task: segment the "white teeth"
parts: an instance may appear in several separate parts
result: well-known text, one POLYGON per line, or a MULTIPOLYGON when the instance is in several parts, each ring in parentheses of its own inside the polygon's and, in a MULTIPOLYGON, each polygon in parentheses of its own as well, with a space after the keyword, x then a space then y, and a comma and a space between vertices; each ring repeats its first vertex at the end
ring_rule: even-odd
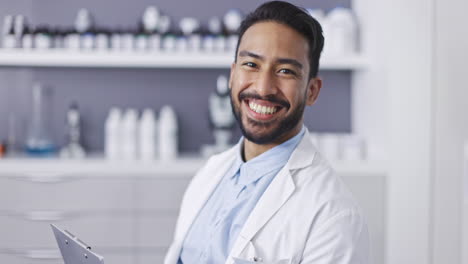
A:
POLYGON ((249 107, 254 111, 261 114, 272 114, 276 112, 277 110, 277 108, 275 107, 269 107, 256 104, 252 102, 249 102, 249 107))

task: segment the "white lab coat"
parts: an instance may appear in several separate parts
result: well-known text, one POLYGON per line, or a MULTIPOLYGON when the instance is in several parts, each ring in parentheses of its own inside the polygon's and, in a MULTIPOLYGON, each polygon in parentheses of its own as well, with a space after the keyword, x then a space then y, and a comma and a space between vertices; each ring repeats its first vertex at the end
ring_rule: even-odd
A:
MULTIPOLYGON (((254 258, 267 264, 305 263, 312 264, 368 264, 368 234, 366 222, 357 203, 342 181, 334 172, 328 163, 316 150, 311 141, 307 130, 305 135, 292 154, 290 159, 273 180, 249 216, 224 264, 247 263, 254 263, 254 258)), ((197 173, 188 187, 183 199, 173 241, 165 258, 165 264, 176 264, 186 235, 197 215, 221 179, 234 162, 236 151, 239 151, 239 144, 229 150, 210 158, 205 166, 197 173)))

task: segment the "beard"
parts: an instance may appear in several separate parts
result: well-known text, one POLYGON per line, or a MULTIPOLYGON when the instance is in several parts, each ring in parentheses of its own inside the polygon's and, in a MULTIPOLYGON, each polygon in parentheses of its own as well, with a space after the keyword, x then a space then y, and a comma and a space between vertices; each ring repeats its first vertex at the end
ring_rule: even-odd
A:
POLYGON ((239 125, 242 133, 245 138, 254 143, 260 145, 274 143, 297 126, 302 119, 306 103, 306 96, 300 103, 291 113, 281 119, 277 119, 270 121, 257 121, 247 117, 246 122, 249 124, 244 124, 243 119, 243 115, 241 111, 241 105, 244 99, 250 98, 253 99, 258 99, 280 104, 288 110, 290 107, 289 103, 281 99, 276 98, 273 96, 262 97, 257 94, 243 92, 239 94, 239 107, 234 103, 233 98, 232 89, 230 89, 230 97, 232 110, 239 125), (264 131, 270 131, 263 133, 255 133, 253 130, 249 130, 248 127, 258 128, 264 131))

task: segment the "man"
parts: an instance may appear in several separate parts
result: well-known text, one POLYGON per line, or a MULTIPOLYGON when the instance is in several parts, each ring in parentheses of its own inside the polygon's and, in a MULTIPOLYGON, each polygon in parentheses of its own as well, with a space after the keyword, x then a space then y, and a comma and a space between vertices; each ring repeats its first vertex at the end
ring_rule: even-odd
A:
POLYGON ((302 263, 325 264, 368 263, 368 241, 367 226, 358 205, 341 180, 317 151, 311 142, 309 134, 303 123, 304 105, 314 105, 322 85, 321 79, 317 76, 318 64, 324 41, 319 23, 300 8, 285 2, 273 1, 262 5, 246 17, 241 26, 235 60, 231 67, 230 84, 232 107, 243 134, 238 144, 230 150, 212 157, 193 179, 184 196, 173 242, 165 259, 165 264, 217 263, 302 263))

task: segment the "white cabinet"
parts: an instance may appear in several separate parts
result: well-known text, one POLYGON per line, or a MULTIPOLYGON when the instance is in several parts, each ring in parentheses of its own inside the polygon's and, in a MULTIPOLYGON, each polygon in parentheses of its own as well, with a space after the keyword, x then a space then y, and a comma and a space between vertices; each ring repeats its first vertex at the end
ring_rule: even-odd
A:
POLYGON ((133 183, 131 178, 114 178, 112 179, 100 177, 98 173, 95 175, 78 175, 66 174, 59 176, 62 178, 48 179, 36 174, 24 172, 15 175, 6 173, 0 177, 0 188, 2 192, 0 202, 0 208, 14 213, 23 214, 25 218, 41 217, 33 212, 45 210, 52 210, 58 212, 52 218, 56 217, 60 218, 65 217, 69 214, 84 212, 106 210, 127 210, 131 209, 133 205, 132 201, 133 183))
POLYGON ((81 162, 54 160, 4 160, 0 161, 0 263, 61 263, 60 256, 50 225, 52 223, 75 234, 91 246, 97 252, 105 257, 107 263, 144 263, 138 259, 162 259, 172 238, 179 205, 188 182, 202 160, 179 162, 184 168, 177 171, 166 165, 164 169, 158 164, 135 164, 110 163, 104 160, 90 160, 81 162), (187 167, 191 173, 187 173, 187 167))
POLYGON ((135 193, 135 209, 138 211, 168 213, 176 214, 182 200, 182 197, 189 182, 195 171, 188 173, 181 174, 182 177, 173 178, 169 177, 154 177, 154 175, 149 177, 138 177, 134 179, 136 192, 135 193))

